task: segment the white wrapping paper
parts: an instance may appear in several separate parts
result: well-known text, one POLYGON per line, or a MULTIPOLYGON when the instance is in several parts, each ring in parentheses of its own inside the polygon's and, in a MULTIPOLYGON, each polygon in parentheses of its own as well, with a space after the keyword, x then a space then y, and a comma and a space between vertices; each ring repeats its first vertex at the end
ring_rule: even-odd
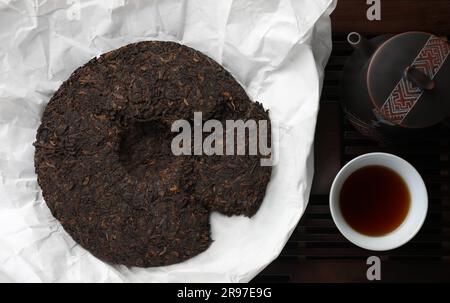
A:
POLYGON ((307 204, 313 174, 312 147, 324 67, 331 49, 330 14, 335 5, 335 0, 186 0, 134 1, 130 0, 80 1, 76 0, 58 1, 33 0, 27 1, 0 0, 0 282, 245 282, 250 280, 278 256, 304 211, 307 204), (93 57, 126 44, 144 40, 171 40, 190 46, 212 57, 230 71, 243 86, 252 99, 260 101, 270 112, 271 119, 279 122, 279 163, 274 168, 264 201, 258 213, 251 219, 244 217, 226 217, 217 213, 211 215, 212 237, 214 242, 207 251, 185 262, 171 266, 152 268, 131 268, 109 265, 96 258, 72 240, 48 209, 38 186, 33 164, 35 134, 45 105, 60 85, 77 68, 93 57))

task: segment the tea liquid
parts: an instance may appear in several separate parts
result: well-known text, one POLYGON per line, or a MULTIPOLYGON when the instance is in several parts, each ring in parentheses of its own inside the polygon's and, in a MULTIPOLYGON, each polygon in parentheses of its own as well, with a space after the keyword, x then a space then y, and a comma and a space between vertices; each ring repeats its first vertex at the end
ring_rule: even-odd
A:
POLYGON ((409 211, 410 203, 410 192, 404 180, 394 171, 388 168, 381 166, 367 166, 356 171, 349 176, 343 185, 340 195, 340 206, 342 214, 347 223, 355 230, 363 234, 370 236, 381 236, 393 231, 403 223, 409 211))

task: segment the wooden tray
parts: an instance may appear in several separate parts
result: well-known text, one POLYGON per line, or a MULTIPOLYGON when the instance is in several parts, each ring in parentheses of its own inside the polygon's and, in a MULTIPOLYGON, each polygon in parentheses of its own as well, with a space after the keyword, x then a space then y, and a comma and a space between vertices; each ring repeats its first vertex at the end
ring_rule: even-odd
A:
POLYGON ((280 256, 257 277, 253 282, 368 282, 366 275, 367 268, 366 261, 368 257, 374 255, 381 258, 381 282, 450 282, 450 146, 450 132, 448 127, 439 126, 433 134, 428 137, 411 142, 406 146, 382 146, 360 135, 344 118, 341 112, 339 102, 339 86, 342 67, 352 50, 345 41, 345 35, 335 34, 333 38, 333 52, 327 67, 316 134, 315 157, 316 174, 310 199, 306 212, 280 256), (412 241, 400 248, 386 252, 373 252, 361 249, 350 243, 339 233, 331 218, 328 202, 328 195, 332 180, 339 169, 348 161, 359 155, 376 151, 394 153, 405 159, 415 166, 424 178, 429 192, 429 212, 424 226, 412 241))

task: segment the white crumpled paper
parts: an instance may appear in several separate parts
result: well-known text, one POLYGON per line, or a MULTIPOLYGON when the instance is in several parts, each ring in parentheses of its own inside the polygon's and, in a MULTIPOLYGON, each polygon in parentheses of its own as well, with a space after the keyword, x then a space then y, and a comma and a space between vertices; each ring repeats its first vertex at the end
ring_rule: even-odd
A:
POLYGON ((39 282, 107 282, 134 281, 163 282, 247 282, 278 256, 304 211, 307 204, 313 174, 312 147, 324 68, 331 49, 330 14, 335 5, 335 0, 188 0, 134 1, 130 0, 80 1, 76 0, 58 1, 33 0, 27 1, 0 0, 0 281, 39 282), (131 268, 109 265, 96 258, 75 242, 52 216, 43 199, 38 185, 33 163, 35 134, 45 105, 60 85, 77 68, 93 57, 126 44, 144 40, 172 40, 190 46, 212 57, 230 71, 243 86, 252 99, 260 101, 270 112, 271 120, 280 122, 279 163, 274 167, 271 181, 261 208, 253 218, 239 217, 227 217, 213 212, 211 218, 213 244, 207 251, 185 262, 171 266, 152 268, 131 268))

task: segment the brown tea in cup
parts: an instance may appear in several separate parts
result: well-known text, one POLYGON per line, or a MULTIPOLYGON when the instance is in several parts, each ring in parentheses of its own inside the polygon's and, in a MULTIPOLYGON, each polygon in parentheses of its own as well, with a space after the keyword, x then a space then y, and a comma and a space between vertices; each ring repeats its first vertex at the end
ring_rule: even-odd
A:
POLYGON ((383 166, 373 165, 360 168, 354 172, 345 180, 340 193, 339 202, 342 215, 345 220, 353 229, 362 234, 369 236, 381 236, 390 233, 399 227, 404 221, 409 211, 411 196, 408 187, 402 177, 393 170, 383 166))

